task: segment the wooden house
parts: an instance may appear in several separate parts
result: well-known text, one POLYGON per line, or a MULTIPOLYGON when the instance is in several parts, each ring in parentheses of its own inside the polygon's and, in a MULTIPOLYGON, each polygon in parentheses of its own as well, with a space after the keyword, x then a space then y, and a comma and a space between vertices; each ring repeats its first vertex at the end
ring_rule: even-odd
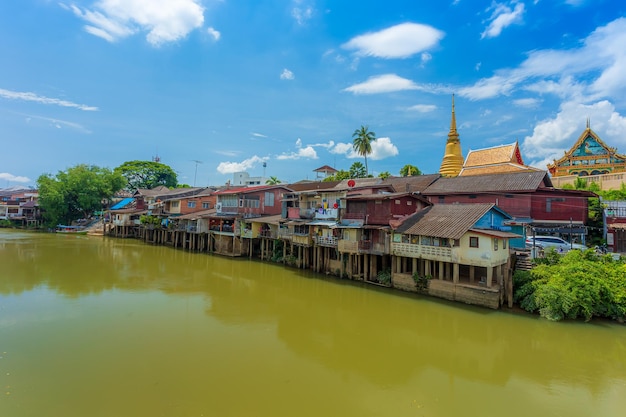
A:
POLYGON ((334 230, 338 240, 338 250, 347 267, 345 273, 351 278, 362 279, 366 281, 376 281, 378 272, 389 268, 390 246, 390 222, 396 221, 423 209, 431 204, 426 198, 412 193, 395 193, 383 192, 383 193, 360 195, 354 195, 346 197, 346 207, 341 220, 334 230))
POLYGON ((512 227, 512 231, 521 237, 511 243, 516 247, 524 247, 524 238, 534 231, 543 234, 572 233, 579 236, 583 243, 586 232, 585 224, 588 220, 588 198, 597 196, 589 191, 557 189, 553 187, 550 177, 546 171, 524 172, 466 176, 439 179, 426 188, 423 193, 433 204, 486 203, 495 204, 511 216, 509 223, 512 227))
MULTIPOLYGON (((505 296, 505 286, 511 292, 510 250, 510 239, 520 237, 510 232, 504 222, 512 217, 493 204, 475 204, 441 204, 428 207, 398 222, 392 222, 394 227, 391 246, 392 260, 392 283, 394 287, 409 290, 416 290, 421 281, 427 294, 443 298, 495 308, 500 306, 505 296)), ((506 296, 511 300, 511 293, 506 296)))

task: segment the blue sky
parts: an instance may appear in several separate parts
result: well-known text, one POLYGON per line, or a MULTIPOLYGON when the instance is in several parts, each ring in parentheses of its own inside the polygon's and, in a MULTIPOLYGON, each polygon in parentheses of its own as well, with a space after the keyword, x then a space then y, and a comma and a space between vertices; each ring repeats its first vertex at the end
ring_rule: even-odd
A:
POLYGON ((83 0, 73 1, 22 0, 0 2, 0 186, 35 185, 38 175, 57 172, 81 163, 113 168, 129 160, 148 160, 157 155, 177 172, 180 182, 199 186, 224 184, 235 171, 247 170, 252 176, 275 176, 284 182, 315 178, 314 169, 324 165, 347 170, 353 162, 364 160, 352 151, 352 132, 364 124, 378 136, 368 162, 372 174, 388 171, 395 175, 407 162, 427 173, 438 172, 450 124, 451 94, 455 94, 457 124, 463 152, 519 141, 525 163, 542 168, 573 145, 590 117, 591 126, 607 144, 626 154, 626 3, 620 0, 438 1, 200 0, 83 0))

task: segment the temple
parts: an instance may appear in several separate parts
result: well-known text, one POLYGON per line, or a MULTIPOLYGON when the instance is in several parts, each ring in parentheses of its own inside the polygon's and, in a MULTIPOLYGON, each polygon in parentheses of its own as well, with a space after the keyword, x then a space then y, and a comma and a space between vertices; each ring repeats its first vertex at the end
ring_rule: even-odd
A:
POLYGON ((444 157, 443 158, 439 173, 443 176, 448 177, 455 177, 459 175, 463 167, 464 158, 462 153, 459 135, 457 131, 456 124, 454 98, 454 94, 452 97, 452 112, 450 130, 446 144, 444 157))
POLYGON ((626 173, 626 156, 617 153, 616 148, 608 147, 591 128, 588 119, 586 128, 569 151, 565 151, 563 156, 547 165, 548 170, 555 180, 555 186, 561 186, 567 183, 573 183, 577 177, 584 177, 589 181, 598 183, 601 189, 607 189, 612 188, 619 189, 624 180, 624 173, 626 173))
POLYGON ((539 169, 525 165, 523 161, 517 141, 511 144, 498 146, 476 150, 470 150, 466 158, 459 176, 481 175, 485 174, 508 173, 530 171, 539 171, 539 169))

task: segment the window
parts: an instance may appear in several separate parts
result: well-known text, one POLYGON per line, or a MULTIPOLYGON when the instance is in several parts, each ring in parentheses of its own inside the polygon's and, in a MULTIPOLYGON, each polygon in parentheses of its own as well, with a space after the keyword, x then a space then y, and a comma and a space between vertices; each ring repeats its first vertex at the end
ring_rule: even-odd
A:
POLYGON ((432 244, 432 238, 427 236, 423 236, 421 240, 421 244, 424 245, 431 246, 432 244))
POLYGON ((265 192, 265 206, 268 207, 273 207, 274 205, 274 193, 270 192, 265 192))
POLYGON ((188 201, 187 203, 187 207, 190 208, 195 208, 196 206, 196 201, 188 201))
POLYGON ((210 207, 210 203, 208 202, 203 202, 202 205, 202 209, 209 209, 210 207))
POLYGON ((496 238, 494 238, 494 251, 497 251, 498 249, 498 239, 496 238))
POLYGON ((469 198, 471 199, 475 199, 478 197, 475 195, 469 195, 469 198))
POLYGON ((440 203, 444 203, 445 199, 445 197, 443 196, 439 196, 438 198, 438 202, 440 203))
POLYGON ((472 248, 478 248, 479 246, 479 238, 477 237, 470 237, 469 240, 469 246, 472 248))
POLYGON ((171 207, 173 208, 177 208, 179 207, 179 203, 181 202, 178 201, 174 201, 171 203, 171 207))
POLYGON ((408 200, 407 201, 407 206, 411 206, 412 205, 412 201, 408 200))
POLYGON ((396 200, 398 199, 394 200, 395 204, 398 205, 400 204, 400 200, 396 200))
POLYGON ((505 238, 503 239, 502 240, 502 248, 505 249, 506 249, 507 241, 507 239, 505 238))

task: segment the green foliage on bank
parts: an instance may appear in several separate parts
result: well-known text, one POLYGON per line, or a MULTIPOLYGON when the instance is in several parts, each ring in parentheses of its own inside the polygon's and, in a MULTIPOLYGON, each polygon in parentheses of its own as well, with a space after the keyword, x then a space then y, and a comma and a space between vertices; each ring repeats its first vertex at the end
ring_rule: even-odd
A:
POLYGON ((70 225, 73 221, 83 218, 89 218, 94 212, 102 210, 107 201, 124 186, 125 180, 121 175, 108 169, 92 165, 81 164, 69 168, 65 171, 60 171, 54 176, 50 174, 43 174, 38 178, 37 183, 39 194, 39 205, 42 211, 45 225, 49 227, 53 227, 60 223, 70 225))
POLYGON ((526 311, 538 313, 545 318, 555 321, 581 318, 588 321, 595 317, 608 318, 623 322, 626 318, 626 265, 623 259, 615 259, 610 255, 597 255, 592 249, 584 252, 573 250, 562 256, 552 254, 548 256, 546 261, 538 265, 530 271, 517 271, 514 277, 515 301, 526 311))

